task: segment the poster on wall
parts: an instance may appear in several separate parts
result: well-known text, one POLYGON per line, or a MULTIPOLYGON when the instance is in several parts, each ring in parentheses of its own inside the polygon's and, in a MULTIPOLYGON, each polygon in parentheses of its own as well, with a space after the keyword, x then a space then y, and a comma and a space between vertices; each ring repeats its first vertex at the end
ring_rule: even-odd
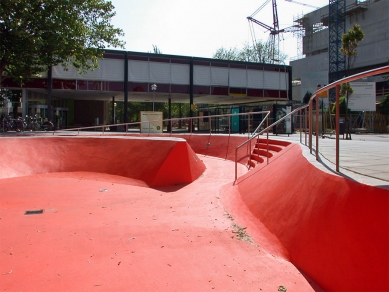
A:
POLYGON ((348 104, 348 108, 354 111, 376 111, 376 89, 375 82, 350 82, 351 87, 354 91, 349 97, 348 104))
MULTIPOLYGON (((287 118, 275 126, 273 128, 273 134, 291 134, 293 130, 292 124, 292 120, 291 118, 287 118)), ((290 113, 292 109, 292 107, 286 105, 277 104, 273 105, 273 122, 277 121, 282 118, 286 115, 290 113)))
POLYGON ((163 114, 162 112, 150 111, 142 111, 140 112, 141 122, 141 127, 140 132, 143 133, 162 133, 163 131, 163 124, 162 122, 163 118, 163 114))
MULTIPOLYGON (((232 117, 231 115, 231 120, 232 132, 239 132, 240 127, 239 122, 239 115, 233 115, 232 117)), ((231 110, 231 114, 239 114, 239 108, 232 108, 231 110)))

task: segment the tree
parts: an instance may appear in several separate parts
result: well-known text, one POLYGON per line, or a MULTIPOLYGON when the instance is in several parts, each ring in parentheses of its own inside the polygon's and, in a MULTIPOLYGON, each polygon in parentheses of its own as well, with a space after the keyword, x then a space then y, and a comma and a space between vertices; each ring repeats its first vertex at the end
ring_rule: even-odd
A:
POLYGON ((389 95, 386 95, 384 99, 378 104, 378 111, 380 114, 389 116, 389 95))
POLYGON ((354 24, 354 25, 347 33, 343 34, 342 39, 342 46, 340 50, 340 52, 346 56, 346 65, 347 75, 349 75, 349 71, 353 68, 358 55, 357 53, 357 49, 359 42, 363 40, 364 36, 364 34, 362 30, 358 24, 354 24))
MULTIPOLYGON (((340 52, 345 55, 346 59, 346 75, 348 76, 350 72, 354 65, 358 55, 357 53, 357 49, 359 42, 363 40, 364 34, 362 30, 358 24, 354 24, 354 25, 347 33, 343 34, 342 39, 342 46, 340 52)), ((349 98, 353 91, 349 83, 345 83, 347 84, 342 84, 341 88, 341 92, 340 94, 345 96, 346 100, 346 123, 350 124, 346 128, 346 140, 350 134, 350 139, 351 139, 350 126, 351 122, 347 120, 347 114, 349 98)))
POLYGON ((20 83, 24 80, 47 71, 53 66, 63 64, 65 68, 71 64, 83 72, 98 67, 98 61, 103 55, 103 49, 108 46, 123 48, 124 42, 118 39, 123 35, 122 29, 114 28, 110 21, 115 14, 114 7, 110 1, 100 0, 54 0, 50 1, 32 0, 9 0, 1 2, 0 9, 0 70, 1 82, 8 77, 12 78, 20 83))
MULTIPOLYGON (((339 113, 342 115, 346 115, 348 110, 347 108, 347 104, 345 96, 341 96, 339 99, 339 113)), ((332 114, 335 114, 336 112, 336 105, 334 104, 331 109, 332 114)))
MULTIPOLYGON (((240 50, 236 48, 224 49, 226 48, 219 48, 213 56, 216 59, 231 60, 247 62, 264 63, 274 63, 274 60, 272 60, 272 49, 269 41, 265 42, 258 41, 255 45, 252 46, 247 43, 243 45, 245 46, 240 50)), ((285 54, 280 53, 280 63, 284 63, 286 58, 285 54)))
POLYGON ((310 99, 312 95, 313 94, 309 91, 307 91, 304 96, 303 98, 303 102, 304 104, 308 104, 310 99))

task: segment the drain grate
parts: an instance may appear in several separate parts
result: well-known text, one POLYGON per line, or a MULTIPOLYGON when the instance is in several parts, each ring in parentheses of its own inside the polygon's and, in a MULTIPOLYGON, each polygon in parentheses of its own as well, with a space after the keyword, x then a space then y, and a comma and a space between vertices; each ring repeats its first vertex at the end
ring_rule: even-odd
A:
POLYGON ((42 214, 44 213, 44 209, 39 209, 41 210, 29 210, 25 211, 24 215, 31 215, 38 214, 42 214))

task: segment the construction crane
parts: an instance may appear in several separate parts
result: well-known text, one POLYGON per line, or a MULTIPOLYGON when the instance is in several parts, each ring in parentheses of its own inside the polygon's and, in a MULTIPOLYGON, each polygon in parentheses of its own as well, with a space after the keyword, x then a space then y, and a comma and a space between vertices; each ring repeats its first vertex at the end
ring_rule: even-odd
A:
POLYGON ((273 63, 280 62, 279 57, 279 32, 280 34, 278 17, 276 0, 272 0, 273 20, 273 26, 268 25, 257 20, 252 17, 261 10, 266 4, 270 2, 270 0, 267 0, 264 4, 255 11, 251 16, 247 17, 248 20, 261 26, 266 29, 270 32, 271 57, 271 59, 273 63))
POLYGON ((264 6, 270 2, 270 0, 266 0, 264 4, 257 9, 251 16, 247 17, 248 20, 256 24, 261 26, 270 32, 269 38, 270 48, 270 58, 272 61, 272 63, 280 63, 279 50, 279 37, 280 33, 289 32, 293 32, 293 33, 302 31, 302 28, 298 26, 293 26, 281 29, 279 29, 279 23, 278 18, 277 5, 276 0, 272 0, 273 20, 273 26, 268 25, 264 23, 253 18, 253 16, 259 12, 264 6))
POLYGON ((320 8, 318 7, 307 4, 299 2, 292 0, 285 0, 285 1, 298 4, 312 8, 316 9, 320 8))

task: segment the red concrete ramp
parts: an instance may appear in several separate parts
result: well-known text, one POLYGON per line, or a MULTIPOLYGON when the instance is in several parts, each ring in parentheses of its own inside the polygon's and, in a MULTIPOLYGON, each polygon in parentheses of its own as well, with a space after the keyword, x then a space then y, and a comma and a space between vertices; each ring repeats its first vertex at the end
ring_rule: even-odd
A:
POLYGON ((268 165, 248 173, 241 178, 236 186, 242 199, 252 214, 257 218, 275 235, 288 251, 290 261, 305 272, 318 284, 327 291, 388 291, 389 260, 389 191, 365 185, 337 176, 326 173, 318 169, 303 156, 299 145, 295 144, 287 148, 285 153, 268 165))
POLYGON ((103 138, 57 137, 21 138, 1 138, 2 151, 0 155, 2 163, 0 170, 0 178, 5 178, 56 172, 73 172, 78 171, 103 173, 131 178, 146 182, 149 186, 154 187, 176 184, 187 184, 192 182, 204 172, 205 166, 189 146, 185 140, 174 138, 137 138, 131 137, 123 138, 103 138))

